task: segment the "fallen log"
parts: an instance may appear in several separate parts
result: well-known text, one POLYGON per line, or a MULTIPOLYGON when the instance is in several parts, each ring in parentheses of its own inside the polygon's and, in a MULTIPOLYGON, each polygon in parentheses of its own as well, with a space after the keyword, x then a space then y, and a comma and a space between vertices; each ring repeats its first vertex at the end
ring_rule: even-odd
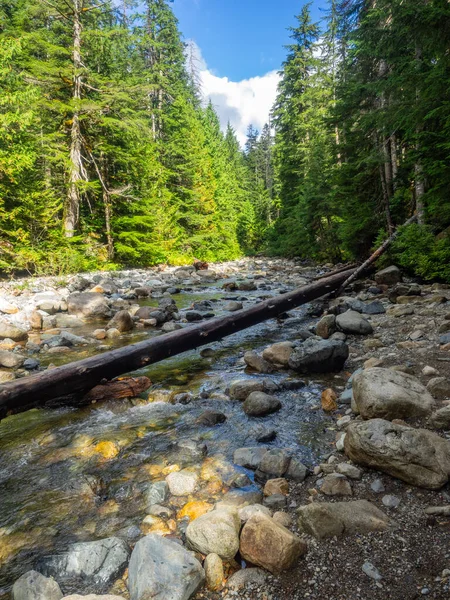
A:
POLYGON ((274 297, 226 316, 216 318, 169 333, 77 361, 49 370, 0 385, 0 419, 10 414, 24 411, 34 407, 47 406, 53 402, 57 403, 59 398, 69 398, 76 394, 85 394, 104 380, 110 380, 120 375, 132 372, 167 358, 210 343, 274 317, 284 312, 330 293, 348 278, 348 270, 320 281, 309 284, 291 292, 274 297))
POLYGON ((417 215, 414 215, 393 232, 383 243, 372 255, 357 268, 352 273, 342 284, 336 292, 336 297, 342 294, 347 286, 358 278, 363 272, 367 270, 369 266, 375 262, 387 249, 398 236, 401 230, 401 228, 413 223, 417 220, 417 215))
POLYGON ((318 281, 326 278, 343 272, 346 271, 354 270, 358 265, 357 263, 353 263, 346 265, 332 271, 325 273, 322 274, 314 278, 313 281, 318 281))
POLYGON ((144 376, 142 377, 126 377, 106 382, 96 386, 89 391, 86 395, 84 395, 81 402, 84 404, 94 403, 96 402, 117 399, 132 398, 136 397, 151 386, 151 380, 144 376))

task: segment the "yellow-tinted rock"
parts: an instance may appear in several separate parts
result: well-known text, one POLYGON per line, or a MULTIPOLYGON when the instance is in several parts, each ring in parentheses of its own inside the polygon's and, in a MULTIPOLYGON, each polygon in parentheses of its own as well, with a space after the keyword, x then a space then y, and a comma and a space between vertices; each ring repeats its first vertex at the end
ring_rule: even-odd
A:
POLYGON ((180 466, 175 464, 174 465, 170 465, 162 469, 162 473, 163 475, 167 475, 171 473, 180 471, 180 466))
POLYGON ((264 496, 270 496, 275 494, 288 495, 289 493, 289 484, 287 480, 283 478, 278 478, 274 479, 271 479, 266 482, 264 489, 264 496))
POLYGON ((101 505, 98 512, 100 516, 104 516, 114 514, 118 512, 120 507, 119 507, 118 503, 114 500, 108 500, 108 501, 101 505))
POLYGON ((333 389, 329 388, 322 392, 321 401, 322 408, 325 412, 329 412, 333 411, 337 409, 337 404, 336 402, 337 398, 337 394, 333 389))
POLYGON ((102 441, 95 445, 94 451, 102 455, 105 459, 109 460, 114 458, 118 455, 119 449, 114 442, 108 441, 102 441))
POLYGON ((213 509, 213 505, 207 502, 203 501, 191 501, 184 505, 182 509, 177 513, 177 519, 180 520, 185 517, 187 517, 192 521, 213 509))
POLYGON ((143 534, 146 535, 152 533, 163 536, 171 534, 171 530, 166 522, 162 519, 158 517, 150 515, 147 515, 142 522, 140 528, 143 534))

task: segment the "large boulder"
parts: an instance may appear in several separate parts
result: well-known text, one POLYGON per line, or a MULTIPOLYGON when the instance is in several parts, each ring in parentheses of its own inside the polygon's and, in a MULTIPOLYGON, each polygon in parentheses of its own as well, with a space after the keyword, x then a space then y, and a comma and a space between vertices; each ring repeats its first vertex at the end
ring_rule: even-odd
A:
POLYGON ((339 330, 347 334, 354 334, 367 335, 373 333, 372 325, 358 312, 353 310, 348 310, 336 317, 336 324, 339 330))
POLYGON ((26 331, 18 327, 17 327, 2 319, 0 319, 0 339, 11 339, 14 341, 22 341, 27 339, 28 335, 26 331))
POLYGON ((130 554, 129 548, 125 541, 115 536, 96 541, 76 543, 70 546, 67 552, 58 555, 54 555, 43 559, 40 569, 45 575, 54 577, 64 591, 73 591, 82 587, 88 592, 97 593, 106 591, 115 580, 122 575, 127 565, 130 554))
POLYGON ((149 534, 139 540, 133 550, 130 561, 128 581, 131 600, 189 600, 202 584, 205 578, 205 574, 201 565, 194 555, 177 543, 156 534, 149 534))
POLYGON ((379 271, 375 275, 375 280, 377 284, 382 285, 386 285, 390 286, 399 283, 402 279, 400 270, 395 266, 393 265, 379 271))
POLYGON ((107 300, 101 293, 91 292, 82 292, 70 294, 67 301, 68 305, 68 312, 80 318, 105 318, 110 315, 110 311, 107 300))
POLYGON ((305 542, 277 523, 270 517, 259 512, 249 519, 243 527, 240 540, 240 553, 243 559, 264 568, 274 574, 278 574, 295 566, 299 558, 306 553, 307 548, 305 542))
POLYGON ((298 509, 299 518, 298 523, 300 530, 315 537, 320 539, 348 534, 362 534, 374 531, 384 531, 389 525, 390 521, 386 514, 366 500, 358 500, 354 501, 330 503, 326 502, 315 502, 298 509))
POLYGON ((345 452, 352 461, 358 464, 374 468, 387 473, 410 484, 429 489, 439 489, 448 482, 450 473, 450 441, 443 439, 436 433, 423 429, 415 429, 411 427, 396 424, 380 419, 373 419, 368 421, 355 421, 350 423, 346 431, 344 446, 345 452))
POLYGON ((209 512, 199 517, 190 523, 186 530, 186 538, 188 546, 192 549, 206 555, 212 553, 214 553, 224 559, 233 559, 239 548, 239 532, 241 523, 238 513, 234 510, 230 508, 230 510, 220 509, 209 512))
POLYGON ((346 343, 339 340, 329 340, 314 338, 310 338, 298 346, 292 353, 289 360, 289 367, 301 373, 322 373, 339 371, 342 369, 349 354, 349 349, 346 343))
POLYGON ((256 391, 251 393, 243 403, 243 409, 246 414, 250 416, 259 417, 265 416, 273 413, 281 409, 281 403, 278 398, 274 397, 263 392, 256 391))
POLYGON ((374 367, 363 371, 355 376, 353 382, 353 400, 358 411, 364 419, 379 418, 388 419, 428 416, 434 408, 435 402, 432 396, 422 384, 413 376, 402 372, 384 368, 374 367))
POLYGON ((64 597, 58 584, 54 579, 46 577, 38 572, 32 570, 27 572, 23 575, 14 583, 11 596, 12 600, 59 600, 64 597))

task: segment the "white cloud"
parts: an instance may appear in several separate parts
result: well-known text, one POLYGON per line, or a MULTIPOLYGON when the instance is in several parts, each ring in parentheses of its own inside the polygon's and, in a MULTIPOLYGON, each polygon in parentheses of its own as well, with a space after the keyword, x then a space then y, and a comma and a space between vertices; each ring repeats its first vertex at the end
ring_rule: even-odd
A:
POLYGON ((198 76, 203 94, 206 100, 211 100, 219 116, 222 127, 224 131, 229 121, 235 130, 239 141, 242 145, 245 143, 247 126, 251 124, 260 131, 268 120, 270 111, 275 100, 279 77, 277 71, 271 71, 263 76, 258 76, 239 81, 232 81, 226 77, 218 77, 208 68, 199 48, 194 42, 190 41, 188 55, 192 52, 198 71, 198 76))

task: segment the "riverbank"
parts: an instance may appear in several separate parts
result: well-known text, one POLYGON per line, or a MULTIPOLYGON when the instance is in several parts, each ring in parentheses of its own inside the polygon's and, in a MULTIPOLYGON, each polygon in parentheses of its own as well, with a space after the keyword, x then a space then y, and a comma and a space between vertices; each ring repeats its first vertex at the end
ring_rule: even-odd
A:
MULTIPOLYGON (((371 280, 354 283, 347 297, 328 303, 320 301, 234 335, 218 343, 137 372, 154 382, 140 397, 88 406, 78 410, 34 411, 10 417, 0 423, 1 482, 4 487, 0 541, 2 594, 7 599, 11 584, 30 568, 55 578, 64 593, 111 592, 135 600, 143 587, 139 557, 167 553, 169 574, 153 575, 152 586, 172 586, 180 598, 190 597, 206 576, 211 589, 215 572, 218 592, 201 587, 194 598, 330 598, 448 598, 450 566, 448 517, 426 514, 427 506, 450 506, 447 481, 450 470, 449 417, 445 408, 450 386, 448 287, 399 281, 402 275, 393 268, 371 280), (102 558, 107 561, 121 557, 107 577, 94 570, 90 577, 67 571, 67 551, 92 555, 93 546, 69 550, 72 544, 111 539, 117 540, 102 558), (303 508, 357 501, 371 502, 352 505, 350 518, 320 513, 318 531, 314 515, 303 508), (189 554, 173 554, 174 543, 197 551, 191 578, 177 576, 189 554), (143 535, 159 536, 151 549, 138 545, 128 569, 129 553, 143 535), (355 375, 360 389, 354 398, 351 375, 360 370, 377 374, 375 383, 355 375), (440 432, 434 437, 413 437, 420 428, 440 432), (375 437, 382 446, 383 463, 369 442, 375 437), (256 543, 266 530, 266 540, 279 539, 280 546, 256 543), (359 431, 362 422, 379 428, 373 431, 359 431), (388 442, 393 436, 400 441, 391 453, 388 442), (238 580, 255 577, 242 590, 238 580), (406 463, 416 465, 413 474, 404 471, 406 463), (241 569, 253 563, 265 570, 241 569), (376 523, 375 531, 367 531, 367 523, 376 523), (395 464, 398 455, 405 457, 401 465, 395 464), (172 543, 166 550, 161 537, 172 543)), ((4 333, 14 333, 0 343, 3 381, 99 352, 232 311, 307 283, 324 269, 279 260, 249 259, 196 271, 192 268, 90 274, 59 281, 49 278, 3 284, 0 305, 4 333)))

